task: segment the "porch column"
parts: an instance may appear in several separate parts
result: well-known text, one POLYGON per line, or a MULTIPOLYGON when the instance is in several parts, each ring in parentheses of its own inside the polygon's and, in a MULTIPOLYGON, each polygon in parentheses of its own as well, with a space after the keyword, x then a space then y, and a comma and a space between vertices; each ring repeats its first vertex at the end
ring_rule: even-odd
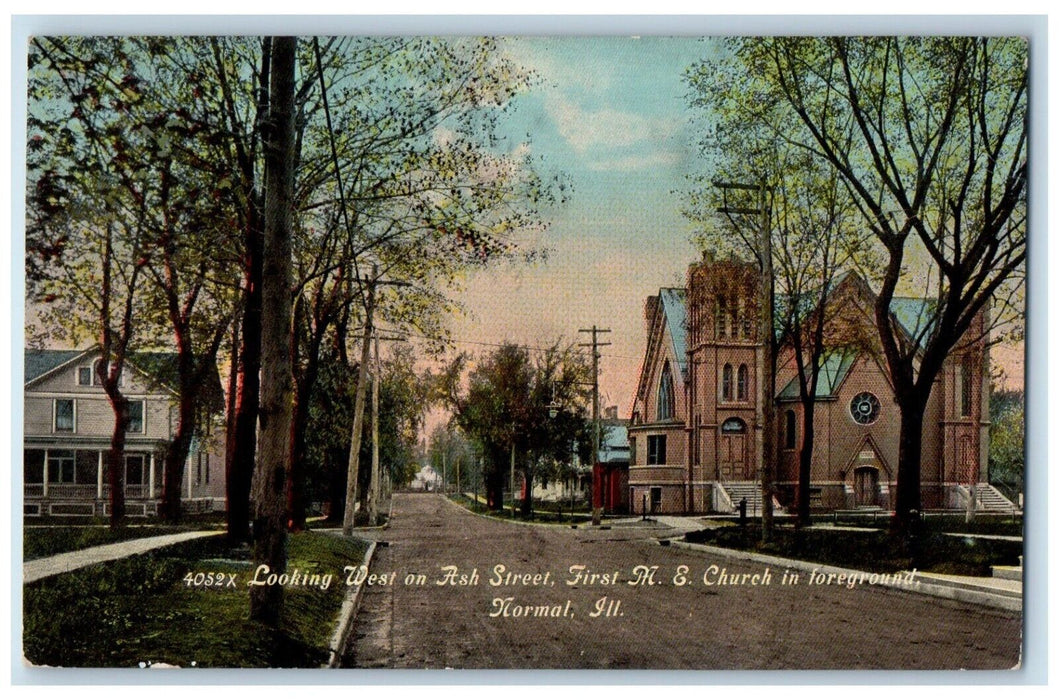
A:
POLYGON ((155 498, 155 452, 152 451, 149 456, 149 498, 155 498))
POLYGON ((102 500, 103 498, 104 472, 104 453, 98 450, 97 454, 98 458, 97 463, 97 499, 102 500))
MULTIPOLYGON (((187 474, 187 496, 189 499, 193 497, 192 489, 193 485, 193 476, 192 471, 193 471, 186 461, 185 464, 185 470, 187 474)), ((189 457, 190 459, 190 452, 189 457)))
POLYGON ((44 498, 48 497, 49 468, 49 459, 48 450, 44 449, 43 488, 42 493, 44 498))

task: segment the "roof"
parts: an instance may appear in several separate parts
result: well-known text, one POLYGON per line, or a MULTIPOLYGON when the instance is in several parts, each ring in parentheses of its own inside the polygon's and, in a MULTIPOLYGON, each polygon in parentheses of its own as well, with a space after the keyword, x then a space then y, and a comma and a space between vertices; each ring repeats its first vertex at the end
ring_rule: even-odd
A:
POLYGON ((673 343, 673 351, 679 365, 683 377, 687 377, 687 336, 688 332, 686 317, 686 291, 682 288, 663 288, 658 292, 665 316, 669 333, 673 343))
MULTIPOLYGON (((828 354, 822 360, 819 379, 815 396, 817 399, 833 397, 854 363, 857 357, 856 353, 845 351, 836 351, 828 354)), ((800 393, 797 375, 776 395, 777 399, 800 399, 800 393)))
POLYGON ((609 424, 604 432, 599 451, 599 461, 605 463, 625 461, 629 461, 630 450, 627 427, 622 424, 609 424))
MULTIPOLYGON (((179 384, 178 354, 174 352, 136 352, 129 355, 126 361, 133 367, 139 370, 159 384, 175 392, 179 384)), ((24 352, 24 382, 27 384, 81 357, 99 350, 94 347, 86 350, 40 350, 27 348, 24 352)), ((208 383, 203 394, 203 399, 211 411, 219 411, 223 409, 223 392, 215 362, 211 361, 211 366, 206 375, 208 383)))
POLYGON ((905 331, 912 338, 917 340, 931 335, 937 315, 937 300, 906 297, 894 297, 891 301, 890 309, 905 331))
POLYGON ((24 382, 28 383, 84 354, 87 351, 79 350, 38 350, 26 349, 24 355, 24 382))

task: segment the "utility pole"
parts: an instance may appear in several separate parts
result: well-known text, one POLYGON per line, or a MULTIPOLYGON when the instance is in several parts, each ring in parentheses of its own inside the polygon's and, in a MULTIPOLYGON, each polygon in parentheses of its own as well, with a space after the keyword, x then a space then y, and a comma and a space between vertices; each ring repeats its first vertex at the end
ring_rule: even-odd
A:
POLYGON ((769 542, 772 538, 773 526, 773 491, 776 456, 775 401, 776 345, 773 317, 774 311, 774 277, 773 273, 770 210, 768 199, 768 189, 763 178, 759 184, 732 183, 714 181, 713 185, 724 192, 724 205, 717 210, 727 215, 738 214, 757 217, 758 237, 758 256, 761 274, 759 294, 759 335, 762 348, 758 363, 760 382, 758 413, 761 429, 756 439, 762 461, 761 479, 762 501, 762 542, 769 542), (727 195, 729 190, 749 191, 757 194, 756 207, 727 207, 727 195))
POLYGON ((611 332, 611 329, 602 329, 594 325, 589 329, 579 329, 579 333, 591 333, 591 343, 581 343, 580 347, 592 347, 592 363, 593 385, 592 394, 593 444, 592 513, 592 525, 600 525, 603 507, 602 478, 602 466, 599 460, 601 434, 599 415, 599 381, 598 362, 600 355, 598 351, 599 347, 612 344, 608 342, 599 342, 598 334, 611 332))
POLYGON ((358 488, 360 461, 360 452, 367 384, 367 375, 374 332, 373 319, 376 302, 376 288, 381 285, 400 286, 411 286, 406 282, 379 280, 379 269, 377 263, 372 265, 372 274, 366 286, 364 333, 362 337, 361 355, 354 409, 354 422, 352 432, 347 474, 346 502, 343 520, 343 534, 350 537, 353 533, 355 508, 358 495, 358 488))

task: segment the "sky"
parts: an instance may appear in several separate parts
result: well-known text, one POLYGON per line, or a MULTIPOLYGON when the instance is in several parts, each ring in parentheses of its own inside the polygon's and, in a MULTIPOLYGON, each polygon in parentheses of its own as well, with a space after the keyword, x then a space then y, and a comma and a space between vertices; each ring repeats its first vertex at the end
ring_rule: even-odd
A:
POLYGON ((603 406, 617 405, 622 416, 630 413, 646 337, 643 319, 644 300, 663 286, 683 286, 685 268, 699 255, 690 243, 691 225, 682 215, 680 190, 687 188, 685 177, 699 168, 698 135, 689 123, 683 76, 685 69, 704 56, 710 47, 697 39, 635 38, 600 38, 505 39, 505 49, 524 66, 538 71, 542 84, 518 98, 504 130, 513 142, 526 142, 546 172, 562 172, 574 190, 567 202, 545 211, 552 224, 539 237, 525 241, 548 249, 547 260, 534 265, 508 264, 475 272, 459 297, 470 313, 450 325, 459 349, 478 352, 489 349, 472 343, 514 342, 532 346, 546 345, 560 338, 570 342, 588 342, 589 335, 577 331, 594 325, 611 330, 599 339, 612 344, 601 349, 600 386, 603 406))
MULTIPOLYGON (((683 77, 687 68, 719 49, 716 40, 680 38, 508 38, 503 45, 517 61, 541 75, 541 85, 517 98, 514 111, 504 127, 513 148, 529 147, 546 171, 562 171, 574 187, 569 201, 546 212, 552 224, 541 236, 523 241, 549 249, 547 261, 534 265, 504 265, 475 272, 459 296, 468 313, 449 324, 458 349, 475 353, 488 352, 490 343, 511 342, 531 346, 548 345, 560 338, 570 342, 588 342, 588 335, 577 331, 595 325, 612 331, 603 335, 599 376, 602 406, 618 406, 620 417, 630 416, 646 341, 643 313, 645 299, 663 287, 684 285, 685 269, 701 255, 689 241, 694 227, 681 213, 689 175, 704 169, 699 145, 704 119, 692 121, 683 77)), ((1003 366, 1008 386, 1022 386, 1022 346, 997 349, 993 358, 1003 366)))

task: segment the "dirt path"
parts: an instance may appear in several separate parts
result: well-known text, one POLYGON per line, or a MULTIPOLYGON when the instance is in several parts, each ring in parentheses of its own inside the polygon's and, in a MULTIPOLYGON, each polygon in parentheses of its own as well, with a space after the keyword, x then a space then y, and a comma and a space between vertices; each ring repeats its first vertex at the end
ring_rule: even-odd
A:
POLYGON ((436 494, 397 494, 387 545, 378 550, 371 571, 387 578, 366 590, 351 649, 344 662, 347 667, 443 668, 816 669, 868 668, 907 669, 1012 668, 1019 659, 1021 621, 1018 615, 877 587, 808 586, 805 573, 796 585, 783 585, 783 572, 759 566, 660 546, 652 540, 667 530, 626 527, 607 530, 525 526, 473 515, 436 494), (437 585, 446 576, 445 566, 457 566, 457 576, 478 573, 475 585, 437 585), (656 567, 653 585, 629 585, 637 566, 656 567), (494 586, 498 564, 507 572, 530 575, 525 582, 494 586), (576 566, 599 577, 568 586, 576 566), (704 574, 715 584, 725 575, 738 585, 705 585, 704 574), (674 585, 674 577, 686 570, 686 585, 674 585))

